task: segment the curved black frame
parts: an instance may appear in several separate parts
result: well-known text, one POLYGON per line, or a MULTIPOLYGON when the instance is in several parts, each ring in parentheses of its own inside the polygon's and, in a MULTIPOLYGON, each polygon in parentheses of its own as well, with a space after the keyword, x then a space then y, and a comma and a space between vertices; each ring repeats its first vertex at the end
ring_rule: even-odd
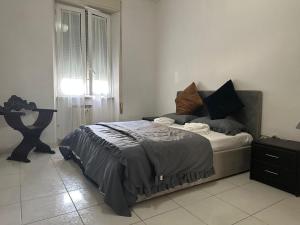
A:
POLYGON ((18 131, 23 135, 23 139, 21 143, 15 148, 10 157, 7 158, 8 160, 12 160, 24 162, 31 162, 27 157, 30 151, 34 149, 35 152, 47 153, 51 154, 55 154, 47 144, 43 143, 40 139, 41 134, 47 126, 51 123, 53 116, 54 112, 57 112, 57 110, 51 109, 41 109, 37 108, 35 103, 32 102, 28 103, 24 100, 17 96, 13 95, 8 101, 9 102, 4 103, 4 107, 0 107, 0 115, 3 115, 8 125, 14 129, 18 131), (21 118, 25 113, 19 111, 24 109, 38 112, 38 118, 33 124, 29 126, 25 126, 21 118))

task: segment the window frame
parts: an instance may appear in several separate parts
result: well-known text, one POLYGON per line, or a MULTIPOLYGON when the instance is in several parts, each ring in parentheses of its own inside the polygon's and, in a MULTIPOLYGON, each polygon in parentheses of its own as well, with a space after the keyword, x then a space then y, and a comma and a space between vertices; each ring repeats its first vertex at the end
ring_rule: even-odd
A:
POLYGON ((92 49, 91 51, 92 45, 92 39, 91 35, 92 29, 92 16, 94 15, 105 18, 106 19, 107 33, 107 57, 108 55, 107 63, 107 67, 109 75, 111 80, 109 85, 111 86, 111 93, 112 91, 112 80, 111 67, 112 65, 111 60, 112 62, 111 55, 111 22, 110 15, 103 13, 100 11, 89 7, 85 7, 87 15, 87 30, 86 35, 87 33, 87 68, 86 66, 87 73, 86 71, 87 77, 87 82, 88 84, 87 89, 88 95, 93 96, 94 96, 93 89, 93 72, 90 65, 91 59, 92 49))
MULTIPOLYGON (((81 38, 80 36, 83 62, 83 68, 85 72, 85 77, 86 77, 85 81, 86 91, 85 96, 88 98, 94 96, 93 91, 93 84, 92 73, 90 65, 91 59, 91 49, 92 43, 91 30, 92 22, 91 24, 92 15, 100 16, 106 19, 107 29, 107 54, 108 58, 107 63, 107 67, 110 78, 110 84, 111 95, 113 92, 112 69, 111 46, 111 19, 109 14, 106 14, 98 10, 88 7, 81 8, 60 3, 56 3, 55 10, 55 28, 56 32, 62 32, 57 29, 61 29, 62 21, 62 10, 80 13, 80 20, 81 38)), ((56 41, 60 41, 56 34, 56 41)))
MULTIPOLYGON (((55 11, 56 15, 56 19, 55 28, 57 33, 59 28, 60 30, 62 23, 62 12, 63 10, 68 11, 75 12, 80 14, 80 27, 81 33, 80 31, 81 38, 80 36, 81 44, 82 60, 83 66, 83 70, 86 71, 87 69, 87 48, 86 29, 86 22, 85 9, 71 6, 63 4, 57 3, 56 4, 56 9, 55 11)), ((58 36, 55 37, 58 39, 58 36)), ((57 48, 57 52, 59 51, 57 48)), ((86 78, 86 80, 85 83, 87 80, 86 78)))

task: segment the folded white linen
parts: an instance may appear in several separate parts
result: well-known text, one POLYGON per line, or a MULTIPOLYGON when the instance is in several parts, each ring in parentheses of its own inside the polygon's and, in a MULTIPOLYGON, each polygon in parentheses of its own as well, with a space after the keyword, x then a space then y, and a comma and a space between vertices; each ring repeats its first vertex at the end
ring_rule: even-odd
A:
POLYGON ((210 129, 209 125, 201 123, 185 123, 183 127, 183 129, 200 134, 206 135, 210 133, 210 129))
POLYGON ((175 122, 175 120, 170 118, 164 117, 160 117, 153 120, 155 121, 153 122, 168 126, 174 124, 175 122))

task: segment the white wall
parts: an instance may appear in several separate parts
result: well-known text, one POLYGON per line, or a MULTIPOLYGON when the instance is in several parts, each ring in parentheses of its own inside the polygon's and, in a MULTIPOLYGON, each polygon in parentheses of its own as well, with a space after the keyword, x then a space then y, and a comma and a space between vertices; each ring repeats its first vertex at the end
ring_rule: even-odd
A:
MULTIPOLYGON (((53 9, 54 5, 53 0, 1 0, 0 5, 0 101, 0 105, 14 94, 37 103, 38 107, 43 108, 54 108, 53 83, 53 34, 54 26, 53 9)), ((8 127, 3 117, 4 116, 0 116, 0 152, 9 150, 17 145, 20 141, 22 136, 17 132, 8 127)), ((55 142, 55 138, 54 123, 43 133, 42 139, 50 144, 55 142)), ((33 122, 36 115, 31 115, 25 118, 26 123, 33 122)))
POLYGON ((300 121, 300 63, 300 0, 294 0, 195 0, 161 0, 158 4, 157 79, 158 94, 157 111, 161 113, 174 112, 175 108, 174 100, 176 91, 182 89, 194 80, 201 90, 216 89, 227 80, 232 78, 237 89, 262 90, 264 95, 262 133, 266 135, 277 135, 284 138, 300 140, 300 130, 295 129, 296 124, 300 121))
POLYGON ((156 4, 150 0, 122 0, 122 11, 121 15, 122 31, 122 64, 121 87, 121 101, 123 104, 123 113, 119 119, 126 120, 140 119, 144 116, 151 115, 155 112, 155 79, 156 67, 155 60, 156 44, 155 40, 156 32, 156 4))

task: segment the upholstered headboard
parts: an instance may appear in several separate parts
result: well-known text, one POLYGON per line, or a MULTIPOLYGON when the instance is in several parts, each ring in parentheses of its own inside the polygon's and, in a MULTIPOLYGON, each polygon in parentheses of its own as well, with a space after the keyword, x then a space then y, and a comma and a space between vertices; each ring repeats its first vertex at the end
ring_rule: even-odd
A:
MULTIPOLYGON (((260 91, 254 91, 242 90, 236 92, 244 104, 245 106, 243 109, 233 115, 232 116, 238 121, 244 124, 247 128, 249 133, 255 138, 259 138, 261 134, 261 130, 262 110, 262 92, 260 91)), ((204 98, 208 96, 214 92, 212 91, 201 91, 200 90, 199 95, 204 98)), ((202 116, 209 115, 207 111, 204 106, 204 108, 201 112, 202 116)), ((179 94, 180 92, 176 93, 179 94)))

